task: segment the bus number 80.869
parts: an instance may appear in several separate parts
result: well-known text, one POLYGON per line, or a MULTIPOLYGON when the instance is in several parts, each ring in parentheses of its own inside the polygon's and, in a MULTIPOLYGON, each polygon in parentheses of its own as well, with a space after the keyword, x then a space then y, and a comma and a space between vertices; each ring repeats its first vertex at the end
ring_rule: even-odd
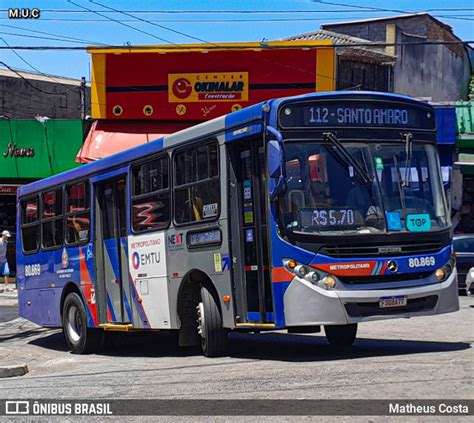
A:
POLYGON ((431 256, 426 256, 428 257, 420 257, 410 258, 408 261, 409 267, 413 268, 414 267, 434 266, 436 262, 435 257, 431 256))

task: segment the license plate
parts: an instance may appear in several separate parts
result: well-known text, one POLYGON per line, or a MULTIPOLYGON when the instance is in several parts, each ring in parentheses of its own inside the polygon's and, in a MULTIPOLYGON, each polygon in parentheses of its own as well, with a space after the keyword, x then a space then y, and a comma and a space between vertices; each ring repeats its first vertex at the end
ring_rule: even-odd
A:
POLYGON ((379 300, 379 307, 382 308, 396 307, 405 306, 407 305, 407 297, 405 296, 392 296, 388 297, 381 297, 379 300))

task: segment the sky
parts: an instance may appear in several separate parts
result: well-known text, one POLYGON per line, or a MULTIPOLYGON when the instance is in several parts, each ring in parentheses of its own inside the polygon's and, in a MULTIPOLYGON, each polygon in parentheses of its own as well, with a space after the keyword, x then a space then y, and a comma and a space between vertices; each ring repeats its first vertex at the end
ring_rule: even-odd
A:
MULTIPOLYGON (((187 0, 169 0, 163 1, 141 0, 0 0, 0 46, 84 46, 103 43, 109 45, 144 44, 180 44, 200 42, 227 42, 273 40, 316 30, 325 23, 399 15, 405 12, 409 13, 427 11, 453 28, 455 35, 464 40, 474 40, 474 0, 377 0, 187 0), (37 20, 9 19, 7 10, 12 7, 19 8, 38 8, 42 14, 37 20), (125 11, 127 15, 115 11, 125 11)), ((85 77, 90 81, 90 55, 85 51, 33 51, 0 49, 0 61, 14 68, 76 78, 85 77)))

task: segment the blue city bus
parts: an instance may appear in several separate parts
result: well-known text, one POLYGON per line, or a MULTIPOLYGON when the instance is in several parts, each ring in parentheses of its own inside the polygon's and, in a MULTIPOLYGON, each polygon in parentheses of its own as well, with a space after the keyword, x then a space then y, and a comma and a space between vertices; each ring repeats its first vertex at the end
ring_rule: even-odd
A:
POLYGON ((358 323, 382 319, 433 315, 457 311, 459 307, 450 226, 436 146, 436 130, 433 107, 405 96, 367 92, 328 92, 266 101, 69 171, 22 187, 18 195, 17 260, 20 316, 46 327, 62 327, 66 342, 73 353, 90 353, 100 348, 108 331, 177 330, 180 346, 200 345, 206 357, 225 355, 229 331, 286 330, 291 333, 318 333, 323 325, 326 338, 334 347, 348 347, 355 341, 358 323))

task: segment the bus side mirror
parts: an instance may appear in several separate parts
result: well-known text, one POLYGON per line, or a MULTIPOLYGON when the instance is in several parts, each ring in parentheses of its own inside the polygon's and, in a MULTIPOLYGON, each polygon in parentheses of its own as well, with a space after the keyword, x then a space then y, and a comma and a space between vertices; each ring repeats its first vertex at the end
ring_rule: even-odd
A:
POLYGON ((268 161, 267 159, 269 176, 272 178, 279 178, 282 173, 282 153, 279 141, 274 140, 268 141, 268 151, 267 149, 268 161))

